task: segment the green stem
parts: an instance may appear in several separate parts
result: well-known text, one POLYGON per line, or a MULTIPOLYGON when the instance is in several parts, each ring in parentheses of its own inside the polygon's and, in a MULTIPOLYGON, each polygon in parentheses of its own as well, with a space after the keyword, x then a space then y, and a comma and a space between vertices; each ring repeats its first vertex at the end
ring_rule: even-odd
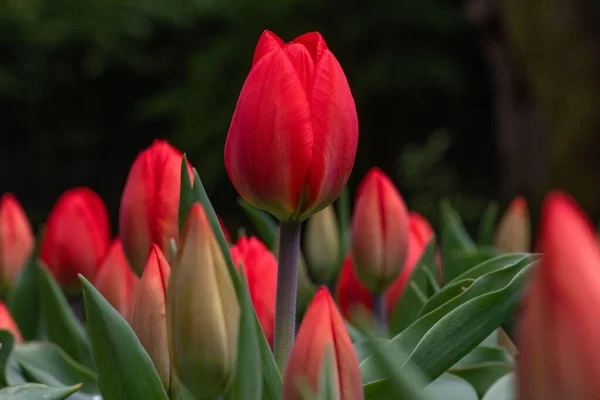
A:
POLYGON ((385 296, 382 294, 378 294, 376 293, 372 295, 373 307, 373 312, 379 323, 382 328, 387 328, 387 313, 385 296))
POLYGON ((279 258, 277 282, 276 307, 274 342, 274 351, 275 359, 282 374, 287 364, 288 358, 293 346, 295 335, 295 325, 296 303, 298 269, 300 245, 301 222, 293 221, 285 221, 280 224, 279 258))

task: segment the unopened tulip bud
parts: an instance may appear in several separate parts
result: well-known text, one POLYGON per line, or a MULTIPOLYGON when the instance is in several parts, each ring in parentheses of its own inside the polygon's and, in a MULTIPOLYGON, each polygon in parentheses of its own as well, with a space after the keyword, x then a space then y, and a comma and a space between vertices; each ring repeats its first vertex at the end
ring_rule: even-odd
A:
POLYGON ((336 276, 339 269, 340 258, 340 238, 339 229, 333 206, 329 206, 308 219, 307 223, 305 239, 306 256, 310 270, 310 276, 318 283, 329 284, 336 276))
MULTIPOLYGON (((152 245, 157 244, 167 259, 171 262, 171 238, 179 243, 178 222, 182 153, 163 140, 155 140, 151 146, 140 153, 135 160, 130 170, 121 200, 119 220, 119 231, 125 253, 130 264, 136 274, 141 276, 152 245)), ((190 180, 193 176, 191 166, 188 162, 190 180)))
POLYGON ((231 256, 237 268, 243 265, 244 270, 252 302, 258 318, 269 344, 273 347, 273 336, 275 313, 275 307, 277 283, 277 260, 273 254, 268 250, 264 244, 254 237, 247 238, 242 236, 231 249, 231 256))
POLYGON ((131 269, 124 255, 120 239, 116 238, 113 242, 108 253, 102 262, 94 281, 94 285, 98 290, 109 302, 125 319, 129 318, 130 312, 133 305, 134 293, 138 279, 131 269))
POLYGON ((539 233, 538 250, 544 256, 533 271, 518 327, 517 343, 519 351, 518 364, 518 398, 531 400, 598 399, 600 391, 600 346, 600 320, 597 315, 600 308, 600 252, 591 223, 572 198, 560 192, 553 192, 547 196, 543 206, 539 233))
POLYGON ((169 284, 168 299, 168 327, 170 334, 172 357, 172 364, 178 377, 186 388, 198 399, 212 399, 223 394, 228 388, 234 378, 237 355, 240 315, 240 308, 236 292, 223 255, 217 243, 202 206, 196 202, 191 208, 182 237, 182 245, 178 253, 176 265, 173 269, 169 284))
POLYGON ((0 300, 0 330, 8 330, 14 335, 16 343, 22 343, 22 337, 18 327, 5 304, 0 300))
POLYGON ((318 392, 318 386, 324 364, 327 349, 333 350, 332 369, 334 377, 336 398, 340 400, 360 400, 364 397, 358 360, 352 343, 342 317, 328 291, 323 286, 317 292, 308 308, 300 326, 285 372, 283 385, 282 400, 298 400, 302 399, 299 387, 303 384, 307 384, 313 392, 318 392))
POLYGON ((75 291, 80 288, 79 273, 91 281, 95 279, 96 272, 107 252, 110 245, 110 229, 107 209, 101 198, 89 188, 80 187, 69 190, 62 194, 51 211, 46 223, 40 249, 40 258, 47 266, 59 284, 68 291, 75 291))
POLYGON ((0 201, 0 285, 5 294, 13 284, 30 257, 34 242, 34 238, 30 224, 24 211, 16 198, 12 195, 7 193, 3 195, 0 201))
POLYGON ((530 219, 526 199, 520 195, 512 201, 499 223, 496 233, 495 240, 495 246, 499 249, 506 252, 529 252, 531 244, 531 236, 530 219))
POLYGON ((406 261, 408 249, 409 231, 408 212, 405 204, 400 194, 390 179, 379 168, 372 168, 363 179, 358 189, 352 223, 351 239, 352 243, 352 254, 355 271, 360 280, 373 293, 383 293, 399 275, 406 261))
POLYGON ((166 290, 171 272, 171 268, 161 250, 157 245, 152 245, 151 250, 139 283, 136 288, 133 308, 131 318, 131 326, 151 358, 158 373, 165 387, 169 392, 171 383, 171 366, 168 341, 166 317, 166 290))

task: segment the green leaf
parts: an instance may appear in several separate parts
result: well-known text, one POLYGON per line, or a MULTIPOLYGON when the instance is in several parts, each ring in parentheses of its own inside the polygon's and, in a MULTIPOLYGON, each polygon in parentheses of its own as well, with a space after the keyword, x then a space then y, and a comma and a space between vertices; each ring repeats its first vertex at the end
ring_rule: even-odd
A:
POLYGON ((194 193, 192 187, 192 181, 189 174, 187 158, 185 154, 184 154, 181 162, 180 185, 179 204, 178 219, 179 233, 183 232, 186 220, 193 203, 194 193))
POLYGON ((443 273, 444 281, 449 282, 464 271, 458 257, 462 253, 475 251, 475 245, 472 239, 468 235, 458 214, 450 205, 448 201, 444 200, 440 205, 441 235, 441 249, 443 261, 443 273))
POLYGON ((345 321, 345 325, 352 342, 354 343, 365 340, 365 339, 362 333, 356 328, 347 321, 345 321))
POLYGON ((512 372, 513 368, 511 364, 504 362, 485 362, 487 363, 476 364, 468 366, 459 367, 450 369, 449 372, 466 380, 474 387, 479 397, 482 396, 486 393, 493 383, 506 374, 512 372))
MULTIPOLYGON (((258 236, 261 240, 272 252, 276 252, 277 240, 277 223, 271 215, 264 211, 260 210, 245 202, 242 198, 238 198, 238 203, 243 210, 244 210, 256 229, 258 236)), ((200 201, 197 197, 196 201, 200 201)))
MULTIPOLYGON (((246 298, 242 301, 252 303, 246 290, 243 290, 241 281, 231 257, 228 245, 220 228, 217 216, 196 170, 193 168, 194 178, 194 199, 201 203, 208 218, 222 253, 225 259, 237 293, 238 298, 244 297, 246 298)), ((265 337, 261 326, 255 313, 253 313, 254 322, 258 343, 258 348, 260 352, 263 378, 262 395, 262 400, 278 400, 280 396, 282 384, 282 378, 270 347, 265 337)))
POLYGON ((389 321, 389 328, 391 333, 395 335, 401 332, 417 319, 420 311, 427 302, 427 298, 421 291, 414 281, 410 281, 404 291, 389 321))
POLYGON ((80 385, 76 385, 71 387, 59 388, 55 388, 40 384, 32 383, 28 383, 15 386, 7 387, 1 390, 0 391, 0 399, 13 400, 35 400, 39 399, 50 400, 65 400, 79 389, 80 385))
POLYGON ((80 384, 82 385, 79 391, 72 396, 69 400, 88 400, 99 394, 97 382, 97 375, 92 371, 79 364, 58 346, 52 343, 42 342, 28 342, 28 343, 16 345, 14 351, 16 360, 29 379, 30 381, 43 384, 54 387, 62 387, 80 384))
MULTIPOLYGON (((494 330, 481 344, 480 346, 490 346, 495 347, 498 343, 499 338, 498 334, 498 330, 494 330)), ((465 356, 468 357, 468 356, 469 355, 465 356)))
MULTIPOLYGON (((363 339, 354 343, 353 343, 356 355, 360 364, 364 360, 369 357, 373 354, 370 344, 365 340, 367 339, 363 339)), ((378 339, 382 345, 386 345, 390 341, 387 339, 378 339)))
POLYGON ((238 355, 236 369, 236 373, 233 384, 228 392, 225 396, 225 400, 260 400, 262 393, 262 379, 261 360, 255 323, 254 324, 255 312, 248 291, 244 269, 240 267, 241 290, 245 292, 245 295, 239 297, 241 311, 240 322, 240 328, 238 344, 238 355))
POLYGON ((453 400, 478 400, 479 398, 474 388, 469 384, 470 383, 459 377, 447 373, 442 375, 427 386, 425 390, 433 399, 453 400))
POLYGON ((323 368, 322 368, 319 381, 319 400, 336 400, 338 396, 337 395, 338 389, 336 386, 336 380, 334 375, 333 364, 333 352, 331 347, 327 347, 325 351, 323 368))
POLYGON ((495 202, 491 202, 486 209, 482 217, 478 228, 477 243, 480 246, 493 246, 494 236, 496 228, 496 221, 498 216, 499 210, 498 204, 495 202))
POLYGON ((52 275, 44 266, 40 265, 37 273, 39 294, 40 298, 42 319, 49 339, 59 345, 69 355, 78 362, 93 370, 95 369, 95 365, 92 354, 90 341, 85 330, 73 312, 62 291, 52 275))
POLYGON ((457 368, 489 362, 513 363, 514 361, 513 357, 506 349, 493 345, 480 345, 474 349, 455 364, 452 368, 457 368))
POLYGON ((9 359, 15 342, 15 337, 10 331, 6 330, 0 330, 0 387, 4 387, 8 385, 7 382, 7 371, 9 359))
POLYGON ((461 252, 456 254, 455 261, 460 267, 461 273, 468 271, 472 268, 490 259, 492 259, 502 254, 502 253, 497 250, 493 248, 487 247, 480 247, 474 250, 467 252, 461 252))
POLYGON ((105 399, 134 400, 142 399, 147 400, 167 400, 168 398, 164 388, 150 358, 130 326, 99 292, 84 277, 79 275, 82 284, 87 324, 98 373, 98 382, 101 394, 105 399))
POLYGON ((335 206, 337 213, 337 219, 339 224, 340 250, 339 260, 340 264, 348 252, 350 247, 350 221, 351 217, 350 194, 348 186, 346 184, 340 196, 337 200, 335 206))
POLYGON ((482 398, 482 400, 513 400, 517 399, 516 390, 516 375, 513 373, 509 373, 496 381, 489 389, 486 394, 482 398))

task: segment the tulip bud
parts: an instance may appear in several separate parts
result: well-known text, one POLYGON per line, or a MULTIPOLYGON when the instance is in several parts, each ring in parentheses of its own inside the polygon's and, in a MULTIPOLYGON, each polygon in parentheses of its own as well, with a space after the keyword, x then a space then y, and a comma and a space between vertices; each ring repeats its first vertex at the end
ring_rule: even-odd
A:
POLYGON ((5 304, 0 300, 0 330, 8 330, 14 335, 16 343, 22 343, 22 337, 18 327, 5 304))
POLYGON ((336 385, 336 398, 340 400, 358 400, 364 398, 358 359, 343 320, 336 306, 327 289, 321 287, 317 292, 308 308, 300 326, 297 337, 288 362, 283 383, 282 400, 302 400, 298 387, 304 381, 315 393, 318 389, 318 383, 321 375, 327 348, 332 349, 334 354, 332 368, 336 385))
POLYGON ((67 191, 61 195, 51 211, 46 223, 40 247, 40 256, 61 286, 69 291, 74 291, 80 288, 79 273, 93 282, 97 271, 110 246, 110 231, 107 208, 101 198, 89 188, 79 187, 67 191))
POLYGON ((251 70, 242 88, 230 126, 225 147, 225 167, 233 185, 246 202, 260 209, 266 210, 280 220, 303 220, 332 203, 340 194, 349 177, 354 163, 358 140, 358 122, 354 100, 343 70, 319 33, 314 32, 301 35, 288 44, 271 32, 265 31, 260 38, 255 51, 251 70))
POLYGON ((499 249, 506 252, 529 252, 531 244, 530 219, 525 197, 519 196, 512 201, 499 223, 496 233, 495 242, 495 246, 499 249))
POLYGON ((16 279, 27 262, 33 248, 34 238, 30 224, 24 211, 16 198, 12 195, 7 193, 3 195, 0 201, 0 284, 4 293, 8 291, 16 279))
MULTIPOLYGON (((137 275, 141 276, 152 245, 155 242, 169 261, 171 261, 170 240, 174 239, 176 244, 179 244, 178 224, 179 202, 182 154, 164 140, 155 140, 151 146, 140 153, 135 160, 130 170, 121 200, 119 223, 119 230, 123 245, 124 251, 131 266, 137 275)), ((188 162, 190 180, 193 175, 191 166, 188 162)))
POLYGON ((538 251, 543 253, 543 258, 533 271, 518 327, 518 398, 531 400, 598 399, 600 368, 598 361, 600 354, 600 320, 597 313, 600 308, 600 252, 591 223, 572 198, 560 192, 552 192, 547 197, 542 208, 538 247, 538 251))
POLYGON ((372 293, 383 293, 400 273, 407 257, 409 233, 408 211, 402 197, 389 178, 379 168, 373 168, 366 175, 359 186, 352 223, 351 242, 353 262, 356 274, 363 283, 372 293))
POLYGON ((158 373, 165 387, 169 392, 171 381, 171 366, 167 333, 166 312, 166 290, 171 272, 171 268, 159 247, 153 244, 139 284, 137 285, 131 317, 131 326, 151 358, 158 373))
POLYGON ((251 299, 259 321, 263 329, 266 338, 272 348, 273 342, 277 280, 277 260, 273 254, 255 237, 241 237, 238 241, 231 249, 231 256, 238 269, 242 263, 247 281, 251 299))
POLYGON ((326 284, 330 283, 335 278, 339 268, 340 242, 339 229, 334 211, 333 206, 329 206, 308 219, 306 231, 306 256, 310 270, 310 275, 316 282, 326 284))
POLYGON ((196 202, 191 208, 182 237, 182 247, 178 253, 176 266, 173 270, 169 284, 168 305, 168 327, 170 334, 172 357, 172 364, 178 377, 188 390, 199 399, 212 399, 223 394, 228 388, 234 376, 237 353, 240 316, 240 309, 236 292, 223 255, 217 243, 202 206, 196 202))
POLYGON ((129 266, 122 249, 121 241, 117 238, 113 242, 108 253, 102 262, 98 270, 96 277, 94 281, 94 285, 98 290, 109 302, 125 319, 129 318, 130 312, 133 305, 134 293, 138 279, 129 266))

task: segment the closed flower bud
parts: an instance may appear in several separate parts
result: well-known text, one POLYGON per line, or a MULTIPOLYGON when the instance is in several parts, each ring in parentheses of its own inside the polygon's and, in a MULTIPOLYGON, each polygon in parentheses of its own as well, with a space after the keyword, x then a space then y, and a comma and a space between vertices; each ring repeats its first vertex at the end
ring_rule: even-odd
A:
POLYGON ((236 292, 223 255, 217 243, 202 206, 196 202, 192 207, 186 223, 182 237, 182 245, 178 253, 176 265, 173 269, 169 284, 168 299, 168 327, 170 334, 172 357, 172 364, 178 377, 188 390, 198 399, 212 399, 223 394, 228 388, 234 376, 237 354, 240 317, 240 308, 236 292))
POLYGON ((134 302, 130 322, 140 341, 150 356, 165 387, 169 392, 171 383, 171 366, 168 341, 166 317, 166 290, 171 272, 171 268, 161 250, 157 245, 152 245, 151 250, 139 283, 136 288, 134 302))
POLYGON ((314 393, 318 391, 318 384, 324 364, 327 349, 333 350, 332 365, 333 377, 335 384, 336 398, 340 400, 359 400, 364 398, 359 366, 356 354, 342 317, 328 291, 323 286, 317 292, 307 310, 301 324, 285 371, 282 400, 302 400, 298 386, 307 383, 314 393))
POLYGON ((305 250, 311 277, 318 283, 329 284, 336 276, 339 269, 340 258, 340 240, 339 229, 333 206, 329 206, 308 219, 305 237, 305 250))
POLYGON ((225 166, 231 182, 241 196, 251 205, 269 212, 280 220, 303 220, 332 203, 340 194, 349 177, 354 163, 358 140, 358 121, 354 101, 343 70, 319 33, 314 32, 301 35, 288 44, 271 32, 265 31, 260 38, 255 51, 251 70, 242 88, 230 126, 225 147, 225 166))
POLYGON ((600 252, 591 223, 571 197, 559 192, 549 193, 544 203, 541 215, 538 249, 544 256, 532 272, 528 293, 525 297, 523 309, 518 327, 518 398, 532 400, 598 399, 600 370, 600 320, 597 315, 600 308, 600 252))
POLYGON ((495 237, 495 246, 499 249, 506 252, 529 252, 531 245, 531 236, 530 219, 526 199, 520 195, 512 201, 499 223, 495 237))
POLYGON ((247 238, 242 236, 231 249, 231 256, 237 268, 242 264, 244 269, 252 302, 258 318, 269 344, 273 347, 273 342, 277 280, 277 260, 273 254, 266 248, 264 244, 254 237, 247 238))
POLYGON ((117 238, 113 242, 97 273, 94 281, 94 285, 98 290, 109 302, 125 319, 129 318, 130 313, 133 302, 135 289, 138 279, 129 266, 122 249, 121 241, 117 238))
POLYGON ((383 293, 400 273, 407 257, 409 233, 408 211, 404 202, 398 191, 390 179, 378 168, 372 168, 363 179, 358 189, 352 221, 351 243, 354 268, 357 275, 363 284, 373 293, 383 293))
POLYGON ((8 330, 14 335, 16 343, 22 343, 22 337, 18 327, 5 304, 0 300, 0 330, 8 330))
POLYGON ((30 257, 34 242, 34 238, 30 224, 24 211, 16 198, 12 195, 7 193, 3 195, 0 201, 0 283, 2 290, 6 293, 13 284, 30 257))
MULTIPOLYGON (((125 253, 130 264, 136 274, 141 276, 152 245, 155 242, 170 262, 170 240, 174 239, 179 244, 178 221, 182 154, 164 140, 155 140, 151 146, 140 153, 135 160, 130 170, 121 200, 119 220, 119 231, 125 253)), ((191 167, 188 163, 190 178, 193 176, 191 167)))
POLYGON ((97 270, 110 247, 110 229, 107 210, 101 198, 89 188, 80 187, 66 191, 62 194, 51 211, 46 223, 40 249, 41 260, 46 264, 59 284, 68 291, 76 290, 81 287, 77 274, 81 274, 89 280, 94 281, 97 270))

